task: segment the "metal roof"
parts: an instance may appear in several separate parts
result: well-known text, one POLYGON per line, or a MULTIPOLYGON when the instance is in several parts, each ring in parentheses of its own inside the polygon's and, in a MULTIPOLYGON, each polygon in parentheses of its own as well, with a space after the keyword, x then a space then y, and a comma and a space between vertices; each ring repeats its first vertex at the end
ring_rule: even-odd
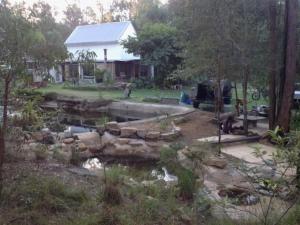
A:
POLYGON ((127 22, 115 22, 98 24, 88 25, 77 26, 65 42, 65 45, 69 46, 73 45, 86 44, 98 44, 113 43, 118 42, 123 34, 127 28, 131 23, 130 21, 125 21, 127 22))

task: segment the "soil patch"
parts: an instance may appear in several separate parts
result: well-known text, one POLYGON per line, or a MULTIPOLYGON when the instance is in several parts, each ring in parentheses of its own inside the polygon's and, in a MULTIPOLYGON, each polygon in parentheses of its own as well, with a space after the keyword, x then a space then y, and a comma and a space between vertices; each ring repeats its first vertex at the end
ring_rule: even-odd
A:
POLYGON ((181 129, 183 137, 183 140, 188 143, 188 144, 193 142, 193 140, 217 135, 217 124, 213 122, 213 118, 215 117, 214 113, 202 111, 200 110, 196 110, 196 111, 189 114, 185 116, 187 122, 183 123, 182 123, 178 125, 181 129))

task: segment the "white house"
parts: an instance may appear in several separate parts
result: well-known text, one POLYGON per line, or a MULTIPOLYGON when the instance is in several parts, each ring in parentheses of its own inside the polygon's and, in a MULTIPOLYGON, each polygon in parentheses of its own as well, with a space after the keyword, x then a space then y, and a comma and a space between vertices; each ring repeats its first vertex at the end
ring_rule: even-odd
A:
MULTIPOLYGON (((96 53, 95 64, 95 68, 104 69, 110 71, 114 79, 119 80, 129 79, 133 77, 136 77, 142 74, 147 74, 148 68, 143 68, 140 64, 140 57, 126 52, 122 45, 122 41, 128 39, 129 36, 136 37, 136 32, 134 27, 131 22, 127 21, 128 22, 117 22, 87 25, 77 26, 65 42, 68 52, 73 54, 76 59, 79 51, 92 51, 96 53)), ((85 68, 80 62, 68 59, 61 69, 63 75, 65 80, 69 80, 74 78, 85 79, 94 79, 90 69, 85 68)))

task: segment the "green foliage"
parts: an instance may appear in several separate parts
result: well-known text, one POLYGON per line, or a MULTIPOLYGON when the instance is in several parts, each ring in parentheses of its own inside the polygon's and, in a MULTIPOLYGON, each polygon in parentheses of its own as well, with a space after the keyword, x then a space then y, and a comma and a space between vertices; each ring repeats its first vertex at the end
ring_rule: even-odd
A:
POLYGON ((53 101, 57 100, 58 97, 58 93, 54 92, 50 92, 46 93, 43 95, 45 100, 48 101, 53 101))
POLYGON ((123 181, 123 175, 127 173, 125 169, 119 166, 112 166, 112 167, 107 169, 106 172, 106 183, 109 184, 116 186, 117 185, 121 184, 123 181))
POLYGON ((133 37, 129 37, 128 40, 124 41, 123 45, 127 50, 130 53, 138 54, 142 56, 143 63, 146 65, 155 65, 155 84, 161 87, 164 83, 165 78, 173 72, 181 62, 182 58, 178 55, 181 51, 181 48, 178 42, 177 37, 177 30, 173 27, 160 23, 155 23, 153 24, 146 24, 139 33, 137 38, 133 37))
POLYGON ((278 145, 279 146, 283 147, 289 140, 289 137, 285 136, 284 132, 280 128, 278 125, 273 132, 273 130, 269 130, 268 133, 268 135, 271 141, 272 142, 278 145))
POLYGON ((79 150, 76 149, 75 146, 72 146, 72 149, 70 162, 71 164, 76 166, 80 166, 82 162, 82 159, 81 159, 79 150))
POLYGON ((174 149, 170 147, 164 147, 160 149, 160 158, 159 165, 164 166, 164 165, 168 167, 170 169, 174 169, 173 167, 177 168, 176 167, 177 155, 177 150, 174 149))
POLYGON ((45 145, 44 145, 41 144, 37 145, 34 151, 36 160, 39 161, 43 161, 47 159, 48 155, 48 147, 45 145))
POLYGON ((16 188, 6 190, 6 197, 3 199, 2 204, 4 206, 17 207, 21 208, 23 212, 35 211, 41 213, 52 213, 54 214, 78 208, 86 201, 87 201, 87 197, 84 192, 69 188, 57 180, 53 179, 31 177, 24 180, 16 186, 16 188))
POLYGON ((101 70, 103 69, 96 68, 95 73, 96 82, 99 83, 101 83, 103 81, 106 71, 107 70, 101 70))
POLYGON ((131 83, 133 84, 135 88, 139 89, 144 88, 149 89, 154 88, 154 82, 150 79, 147 77, 141 77, 137 78, 131 78, 130 84, 131 83))
POLYGON ((111 184, 106 184, 103 191, 103 195, 101 200, 105 202, 106 204, 113 205, 117 205, 121 204, 122 200, 122 197, 119 189, 118 186, 115 186, 111 184))
POLYGON ((189 170, 182 168, 181 169, 177 169, 176 174, 178 177, 178 186, 180 190, 180 196, 184 199, 188 199, 186 200, 192 199, 195 192, 196 185, 196 179, 194 174, 189 170))
POLYGON ((291 130, 295 131, 299 131, 300 129, 300 110, 296 110, 295 113, 292 114, 291 123, 290 122, 291 130))

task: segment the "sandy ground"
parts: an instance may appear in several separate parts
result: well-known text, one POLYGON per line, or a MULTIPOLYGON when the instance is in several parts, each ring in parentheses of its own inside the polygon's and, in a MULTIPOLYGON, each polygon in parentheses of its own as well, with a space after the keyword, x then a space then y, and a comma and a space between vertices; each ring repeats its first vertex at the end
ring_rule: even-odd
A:
POLYGON ((214 115, 215 117, 214 113, 202 111, 200 110, 196 110, 195 112, 191 113, 185 117, 187 121, 187 122, 178 125, 181 129, 182 130, 183 140, 187 142, 187 143, 191 143, 196 139, 217 135, 217 126, 213 121, 214 115))

